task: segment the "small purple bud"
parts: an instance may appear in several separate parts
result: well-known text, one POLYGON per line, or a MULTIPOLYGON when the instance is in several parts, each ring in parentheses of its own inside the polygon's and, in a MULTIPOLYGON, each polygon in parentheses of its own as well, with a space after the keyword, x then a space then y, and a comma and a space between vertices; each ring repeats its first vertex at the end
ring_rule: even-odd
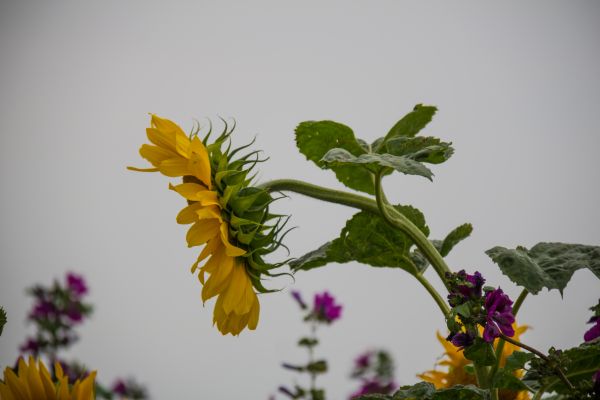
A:
POLYGON ((78 297, 87 293, 88 289, 85 282, 84 278, 80 275, 69 272, 67 275, 67 285, 70 290, 78 297))
POLYGON ((589 330, 585 332, 584 336, 584 340, 587 342, 594 340, 599 337, 600 337, 600 317, 592 317, 588 323, 595 323, 589 330))
POLYGON ((307 309, 307 305, 302 298, 301 294, 299 291, 293 290, 292 289, 291 294, 294 299, 303 310, 307 309))
POLYGON ((370 366, 371 358, 373 354, 373 352, 369 351, 358 356, 355 360, 355 365, 357 368, 364 369, 369 367, 370 366))
POLYGON ((474 339, 470 334, 463 332, 459 332, 449 337, 449 339, 453 345, 457 347, 461 350, 473 344, 474 339))
POLYGON ((113 384, 112 389, 112 391, 117 394, 124 396, 127 395, 127 386, 125 382, 121 379, 119 379, 113 384))

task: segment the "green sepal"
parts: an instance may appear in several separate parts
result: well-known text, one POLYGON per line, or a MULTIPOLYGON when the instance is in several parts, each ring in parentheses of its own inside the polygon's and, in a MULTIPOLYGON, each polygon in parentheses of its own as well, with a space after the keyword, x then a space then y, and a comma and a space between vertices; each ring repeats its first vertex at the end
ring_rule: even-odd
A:
POLYGON ((514 249, 507 249, 503 247, 495 247, 485 252, 500 267, 501 271, 515 283, 525 288, 533 294, 537 294, 542 288, 553 289, 558 289, 562 295, 565 288, 575 271, 582 268, 587 268, 600 279, 600 247, 576 244, 554 243, 547 243, 543 242, 537 244, 529 250, 523 247, 518 247, 514 249))
POLYGON ((4 309, 0 305, 0 335, 2 334, 3 330, 4 327, 7 321, 7 315, 4 309))
POLYGON ((483 366, 489 366, 494 365, 496 359, 493 348, 490 343, 485 342, 481 337, 476 337, 472 345, 466 348, 463 353, 466 359, 471 360, 483 366))

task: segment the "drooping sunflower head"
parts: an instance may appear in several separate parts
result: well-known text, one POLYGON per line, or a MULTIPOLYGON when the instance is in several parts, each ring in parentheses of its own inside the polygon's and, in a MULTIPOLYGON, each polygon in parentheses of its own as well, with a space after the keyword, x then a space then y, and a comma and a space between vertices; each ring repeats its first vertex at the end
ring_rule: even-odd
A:
POLYGON ((253 178, 252 171, 255 165, 261 162, 256 151, 240 155, 249 145, 232 150, 230 137, 235 126, 229 129, 226 121, 224 130, 213 142, 209 142, 212 128, 201 141, 197 128, 188 136, 174 122, 152 115, 151 127, 146 130, 152 145, 144 144, 139 153, 152 164, 153 168, 146 169, 130 168, 138 171, 159 172, 170 177, 182 177, 182 183, 168 186, 187 200, 188 205, 177 214, 177 223, 190 225, 186 238, 189 247, 204 246, 191 270, 197 275, 203 286, 202 297, 203 302, 217 296, 213 317, 214 322, 221 333, 237 335, 246 327, 256 329, 260 308, 257 293, 269 292, 260 281, 265 276, 273 276, 271 271, 285 263, 270 264, 263 258, 279 248, 286 220, 282 216, 271 214, 268 207, 275 199, 265 190, 251 186, 253 178))
POLYGON ((31 356, 28 363, 22 358, 18 361, 18 370, 16 374, 11 368, 5 368, 3 380, 0 383, 0 400, 36 400, 40 399, 51 400, 92 400, 95 398, 94 391, 94 383, 96 372, 93 372, 83 379, 73 382, 69 382, 68 377, 64 374, 60 362, 55 364, 56 379, 53 380, 51 374, 43 363, 39 360, 38 365, 31 356))

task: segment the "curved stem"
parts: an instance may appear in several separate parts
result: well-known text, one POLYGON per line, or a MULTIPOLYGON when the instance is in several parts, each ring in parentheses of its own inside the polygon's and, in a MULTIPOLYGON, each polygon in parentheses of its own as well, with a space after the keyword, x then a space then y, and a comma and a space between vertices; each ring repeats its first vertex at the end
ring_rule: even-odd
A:
POLYGON ((384 209, 387 216, 386 220, 395 227, 400 229, 410 237, 431 264, 446 286, 445 273, 450 271, 443 258, 422 232, 409 220, 390 205, 385 205, 380 209, 376 202, 366 197, 354 194, 322 187, 298 180, 284 179, 266 182, 256 187, 271 191, 290 191, 325 201, 340 204, 381 215, 384 209))
MULTIPOLYGON (((492 367, 489 378, 493 380, 500 366, 501 358, 505 344, 505 340, 501 338, 498 341, 495 352, 496 361, 492 367)), ((523 289, 514 304, 512 308, 514 317, 516 316, 522 304, 529 293, 527 289, 523 289)))

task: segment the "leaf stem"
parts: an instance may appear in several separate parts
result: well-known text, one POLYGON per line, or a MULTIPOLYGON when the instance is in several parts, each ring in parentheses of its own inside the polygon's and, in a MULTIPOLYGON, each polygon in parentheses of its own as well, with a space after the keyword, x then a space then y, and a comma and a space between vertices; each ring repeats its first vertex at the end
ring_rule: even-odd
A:
POLYGON ((423 286, 428 292, 434 300, 444 315, 444 316, 449 315, 450 309, 444 300, 439 293, 422 274, 417 272, 413 275, 423 286))
POLYGON ((271 180, 256 187, 271 191, 289 191, 301 194, 321 200, 351 207, 381 215, 390 223, 395 227, 400 229, 409 236, 429 261, 446 286, 445 273, 451 271, 439 253, 426 237, 410 220, 400 213, 394 208, 388 205, 383 205, 380 210, 376 202, 366 197, 346 192, 330 189, 298 180, 288 179, 271 180), (385 215, 383 215, 381 210, 385 210, 385 215))
MULTIPOLYGON (((544 360, 544 361, 548 362, 551 360, 541 352, 531 347, 513 339, 507 336, 500 332, 500 337, 505 340, 505 341, 524 349, 536 355, 544 360)), ((560 366, 556 366, 555 371, 560 379, 561 379, 570 390, 574 390, 574 387, 565 375, 560 366)))

